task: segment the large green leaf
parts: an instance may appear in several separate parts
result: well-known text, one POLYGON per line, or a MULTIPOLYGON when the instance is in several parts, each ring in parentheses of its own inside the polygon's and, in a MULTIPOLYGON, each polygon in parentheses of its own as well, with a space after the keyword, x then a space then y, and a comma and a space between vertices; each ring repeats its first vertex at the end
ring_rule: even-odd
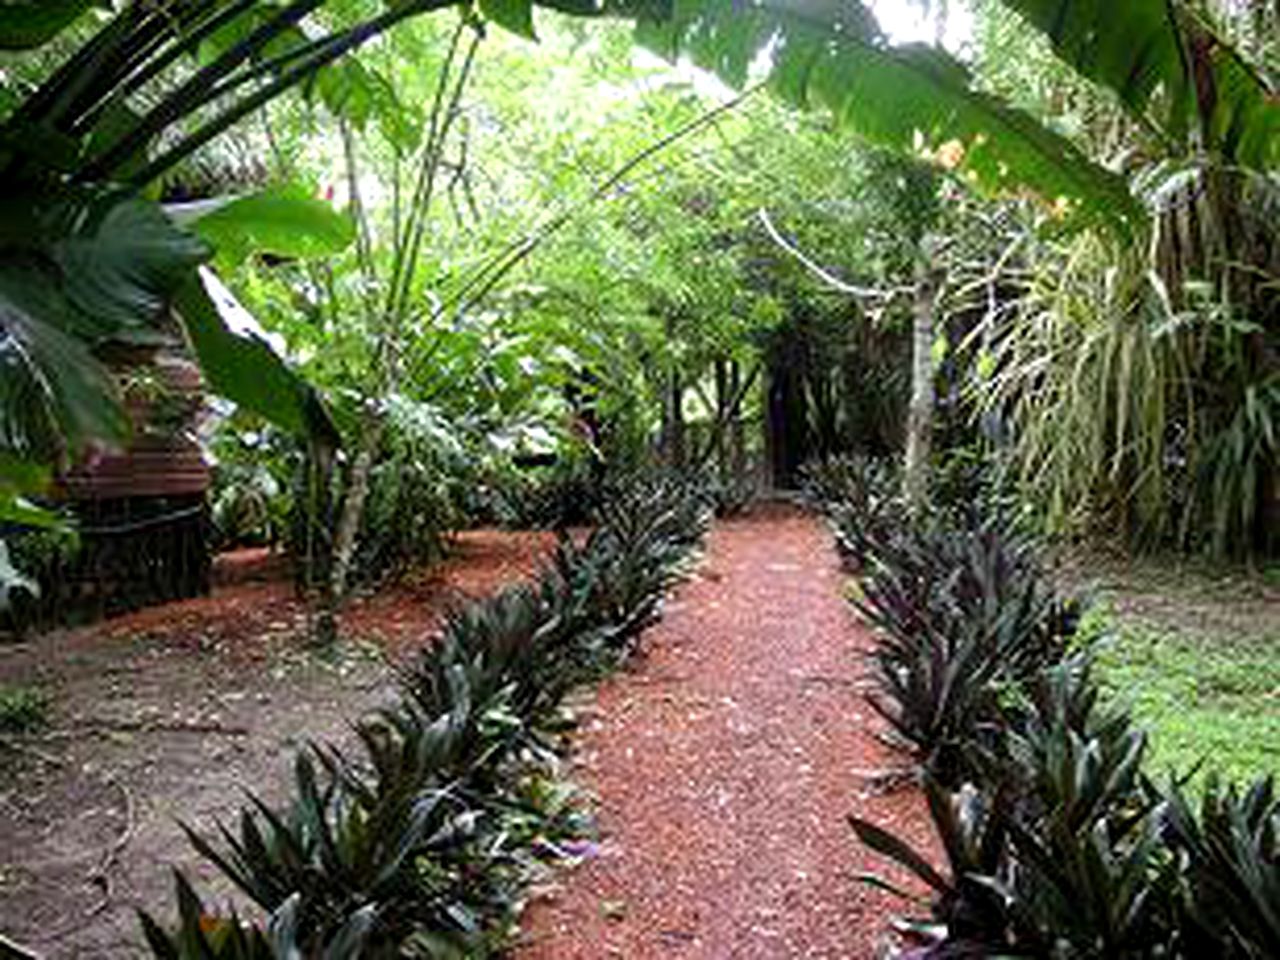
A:
POLYGON ((94 0, 3 0, 0 4, 0 50, 23 50, 37 48, 50 41, 94 4, 94 0))
POLYGON ((879 145, 927 156, 959 172, 989 192, 1033 194, 1058 218, 1105 224, 1124 230, 1143 215, 1122 178, 1094 163, 1065 138, 993 96, 973 89, 964 66, 940 50, 920 45, 891 46, 882 38, 865 6, 850 2, 796 4, 780 0, 759 0, 745 5, 734 0, 679 0, 671 20, 642 22, 638 29, 640 42, 670 59, 685 55, 737 88, 745 85, 752 64, 760 65, 772 90, 800 108, 827 108, 845 128, 879 145))
POLYGON ((210 250, 195 237, 176 228, 158 205, 138 197, 101 197, 84 206, 77 202, 65 206, 61 216, 69 218, 67 232, 51 243, 51 254, 61 270, 65 293, 83 321, 84 328, 106 335, 121 327, 148 326, 164 308, 171 292, 193 267, 208 258, 210 250))
POLYGON ((532 0, 479 0, 479 8, 487 19, 510 31, 528 39, 536 39, 532 13, 532 0))
MULTIPOLYGON (((52 529, 65 529, 65 521, 59 514, 37 505, 22 497, 0 489, 0 522, 11 523, 19 526, 52 529)), ((6 466, 0 462, 0 477, 4 477, 6 466)))
POLYGON ((8 450, 0 450, 0 523, 9 523, 30 527, 54 528, 63 526, 63 518, 53 511, 37 505, 27 498, 46 493, 52 481, 52 472, 47 465, 29 460, 8 450))
POLYGON ((1001 0, 1047 36, 1059 56, 1081 74, 1114 90, 1132 111, 1154 122, 1175 141, 1181 144, 1194 126, 1208 137, 1205 146, 1247 166, 1265 170, 1280 164, 1280 97, 1185 2, 1171 0, 1001 0))
POLYGON ((0 261, 0 446, 6 456, 51 460, 65 443, 75 454, 92 441, 120 444, 128 435, 128 422, 110 374, 92 354, 84 340, 72 334, 71 311, 56 276, 36 262, 7 258, 0 261))
POLYGON ((0 481, 12 509, 19 491, 11 465, 24 462, 50 463, 66 455, 76 458, 96 444, 120 446, 128 439, 129 425, 113 376, 93 354, 93 346, 106 339, 159 334, 158 320, 180 277, 208 255, 201 241, 177 229, 154 204, 135 198, 92 191, 65 191, 54 195, 17 191, 4 198, 0 211, 0 451, 5 464, 0 481))
POLYGON ((193 272, 177 293, 174 301, 211 390, 293 433, 335 446, 339 438, 327 411, 312 387, 288 366, 264 339, 251 334, 237 333, 230 328, 201 276, 193 272))
POLYGON ((228 266, 239 264, 253 253, 266 253, 282 257, 305 259, 332 256, 345 250, 355 239, 355 226, 349 217, 337 211, 329 204, 310 195, 301 187, 286 186, 272 188, 222 204, 217 202, 200 208, 209 210, 190 219, 192 229, 215 249, 218 263, 228 266))

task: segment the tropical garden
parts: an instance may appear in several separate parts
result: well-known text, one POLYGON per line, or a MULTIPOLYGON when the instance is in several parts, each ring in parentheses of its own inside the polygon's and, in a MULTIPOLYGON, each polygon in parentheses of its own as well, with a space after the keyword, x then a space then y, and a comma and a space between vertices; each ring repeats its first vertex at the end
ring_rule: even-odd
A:
POLYGON ((1280 6, 1262 0, 0 0, 0 955, 195 958, 799 956, 1280 957, 1280 179, 1280 6))

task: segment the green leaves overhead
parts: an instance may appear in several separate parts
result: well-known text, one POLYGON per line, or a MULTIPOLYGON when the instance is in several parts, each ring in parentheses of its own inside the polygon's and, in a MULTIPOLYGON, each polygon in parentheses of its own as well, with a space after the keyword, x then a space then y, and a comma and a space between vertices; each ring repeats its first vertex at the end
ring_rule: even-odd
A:
POLYGON ((1066 139, 997 98, 971 88, 965 67, 943 52, 923 45, 890 46, 883 41, 869 13, 859 4, 801 6, 776 0, 759 0, 746 7, 731 0, 681 0, 671 21, 645 21, 639 28, 639 41, 672 61, 683 55, 735 87, 744 86, 753 67, 762 71, 769 86, 787 102, 803 108, 827 108, 845 128, 877 144, 926 156, 943 166, 958 170, 989 192, 1032 192, 1056 218, 1108 224, 1121 230, 1142 216, 1123 179, 1093 163, 1066 139))
POLYGON ((0 50, 25 50, 40 47, 52 39, 94 4, 94 0, 4 0, 0 5, 0 50))
POLYGON ((285 186, 269 189, 222 204, 193 222, 194 231, 216 249, 219 265, 237 266, 254 253, 264 253, 286 258, 307 259, 330 256, 340 253, 355 240, 355 228, 350 218, 298 186, 285 186))
POLYGON ((612 16, 627 18, 638 17, 665 18, 671 14, 673 0, 535 0, 496 0, 477 0, 478 8, 485 19, 517 35, 530 40, 537 40, 533 18, 534 6, 552 9, 575 16, 591 17, 612 16))
POLYGON ((1048 37, 1058 55, 1083 75, 1114 90, 1131 111, 1154 122, 1169 137, 1181 145, 1192 128, 1197 126, 1204 147, 1245 165, 1264 170, 1280 164, 1280 97, 1187 4, 1164 0, 1002 0, 1048 37))
POLYGON ((1141 112, 1163 83, 1166 96, 1176 99, 1186 93, 1185 78, 1178 77, 1181 71, 1169 71, 1170 64, 1180 58, 1178 38, 1172 24, 1172 4, 1167 0, 1127 0, 1123 4, 1109 0, 1003 0, 1004 5, 1020 13, 1034 26, 1047 35, 1059 56, 1083 75, 1111 87, 1129 107, 1141 112))
POLYGON ((528 39, 536 39, 533 22, 531 0, 479 0, 479 9, 487 19, 512 32, 528 39))
POLYGON ((388 144, 402 155, 412 154, 420 145, 424 123, 421 106, 402 99, 393 82, 382 72, 370 68, 356 59, 350 58, 317 71, 311 89, 331 113, 349 123, 356 131, 364 132, 372 119, 388 144))

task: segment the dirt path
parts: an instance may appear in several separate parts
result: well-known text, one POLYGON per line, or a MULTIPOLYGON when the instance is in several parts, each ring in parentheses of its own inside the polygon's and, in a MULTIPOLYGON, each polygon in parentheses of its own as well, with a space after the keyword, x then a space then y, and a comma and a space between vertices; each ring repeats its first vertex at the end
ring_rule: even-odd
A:
POLYGON ((892 763, 872 734, 879 722, 862 698, 860 652, 868 639, 840 596, 843 580, 827 533, 817 519, 776 507, 715 528, 701 572, 668 603, 665 620, 645 637, 646 657, 600 689, 578 745, 580 768, 574 775, 599 798, 600 854, 567 874, 529 909, 520 960, 568 960, 572 958, 861 958, 874 956, 896 903, 855 880, 862 871, 884 872, 884 863, 860 850, 844 818, 852 812, 920 838, 927 835, 921 802, 911 792, 868 798, 859 772, 892 763))
POLYGON ((347 741, 350 719, 388 699, 393 689, 386 661, 422 644, 449 605, 466 596, 478 596, 530 575, 554 539, 548 535, 476 531, 458 537, 452 558, 352 604, 342 619, 348 642, 334 659, 320 659, 306 651, 304 608, 295 599, 286 571, 268 557, 243 554, 222 565, 222 583, 211 596, 148 609, 84 628, 51 633, 26 644, 0 646, 0 684, 35 685, 51 699, 51 728, 0 744, 0 932, 50 958, 117 960, 146 956, 134 910, 141 906, 166 919, 174 910, 169 863, 182 865, 212 902, 224 900, 230 885, 196 855, 177 826, 180 819, 208 832, 214 820, 235 815, 248 786, 272 803, 284 799, 292 756, 307 740, 347 741))

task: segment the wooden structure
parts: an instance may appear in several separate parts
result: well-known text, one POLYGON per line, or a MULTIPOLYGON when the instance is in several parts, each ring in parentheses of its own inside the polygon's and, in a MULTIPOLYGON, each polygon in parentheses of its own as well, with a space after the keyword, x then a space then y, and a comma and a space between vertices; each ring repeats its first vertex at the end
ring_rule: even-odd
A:
POLYGON ((71 553, 51 551, 30 574, 40 583, 41 596, 15 606, 12 626, 21 631, 91 620, 157 603, 199 595, 209 590, 211 565, 207 495, 212 477, 194 432, 205 400, 199 368, 188 358, 181 340, 143 347, 114 345, 102 357, 119 378, 133 432, 125 450, 103 452, 85 459, 59 476, 54 496, 78 518, 79 548, 71 553))

